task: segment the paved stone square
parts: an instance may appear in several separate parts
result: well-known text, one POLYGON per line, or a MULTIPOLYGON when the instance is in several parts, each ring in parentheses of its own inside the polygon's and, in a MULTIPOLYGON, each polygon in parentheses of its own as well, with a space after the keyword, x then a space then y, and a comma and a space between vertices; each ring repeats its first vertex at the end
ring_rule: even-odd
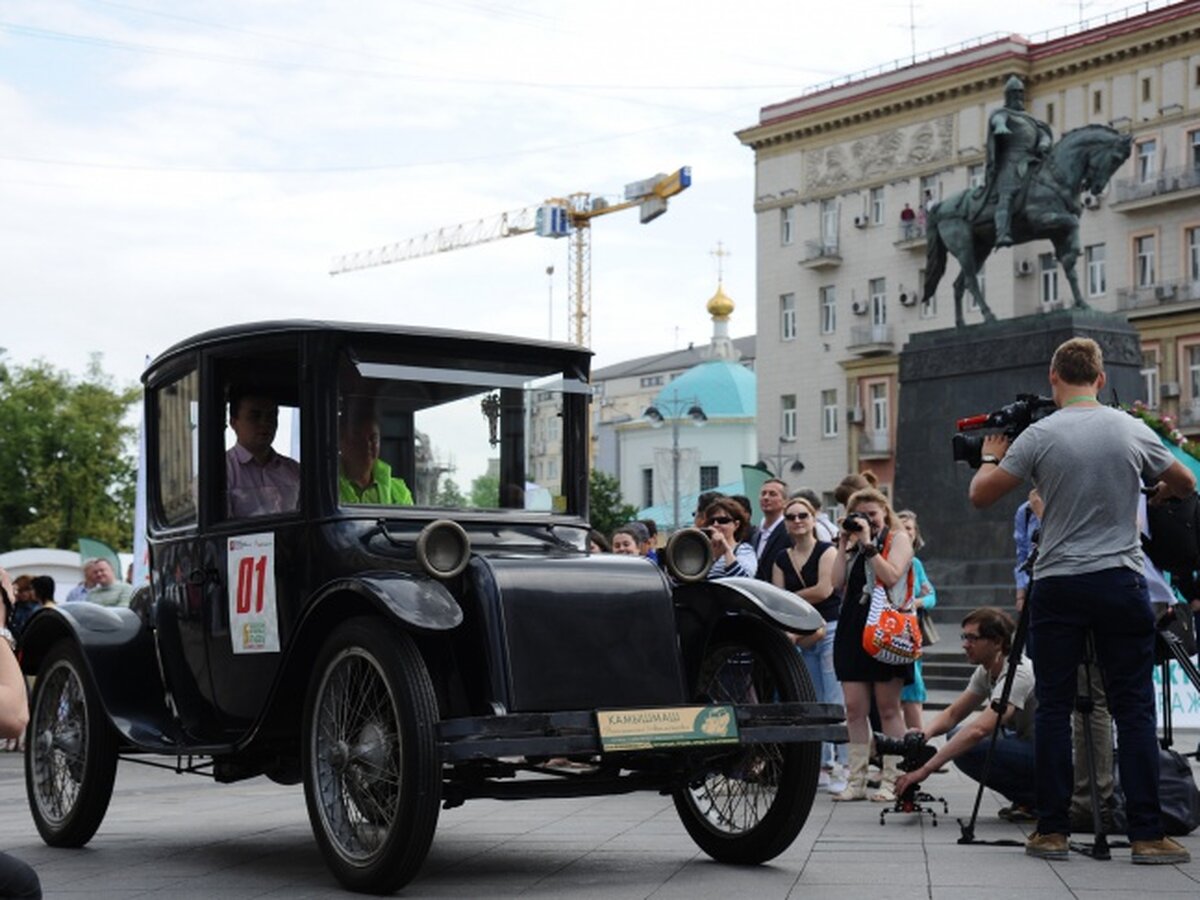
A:
MULTIPOLYGON (((1068 862, 1052 863, 1026 858, 1021 848, 957 844, 961 831, 955 819, 970 817, 975 786, 954 770, 931 778, 926 787, 949 800, 950 810, 934 828, 930 820, 898 815, 879 826, 880 805, 867 802, 836 805, 822 792, 798 841, 772 864, 744 869, 712 863, 688 838, 669 799, 652 794, 565 800, 508 802, 480 800, 443 813, 429 859, 420 876, 399 894, 409 898, 514 896, 678 900, 733 897, 843 899, 886 891, 886 899, 1109 898, 1139 896, 1193 898, 1200 894, 1200 831, 1182 840, 1195 857, 1188 866, 1133 867, 1127 849, 1115 849, 1112 861, 1099 862, 1074 853, 1068 862), (899 850, 881 867, 877 850, 885 846, 899 850)), ((37 835, 26 805, 21 755, 0 752, 0 797, 7 813, 0 820, 0 847, 26 860, 39 871, 46 898, 118 898, 164 896, 174 899, 313 898, 344 896, 322 862, 309 827, 301 787, 281 787, 261 778, 227 786, 122 761, 109 813, 92 843, 77 851, 45 847, 37 835)), ((981 839, 1022 839, 1029 827, 1004 823, 995 815, 1003 800, 985 791, 976 836, 981 839)), ((1177 748, 1194 749, 1196 734, 1177 734, 1177 748)))

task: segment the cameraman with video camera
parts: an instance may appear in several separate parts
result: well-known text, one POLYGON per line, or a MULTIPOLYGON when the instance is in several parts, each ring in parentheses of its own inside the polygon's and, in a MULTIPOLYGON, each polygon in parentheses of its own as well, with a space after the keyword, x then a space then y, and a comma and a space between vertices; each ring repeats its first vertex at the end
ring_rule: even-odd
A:
MULTIPOLYGON (((15 640, 8 626, 14 593, 12 583, 6 570, 0 568, 0 655, 0 738, 15 738, 22 735, 28 722, 28 705, 25 680, 15 655, 15 640)), ((40 882, 36 873, 29 865, 5 853, 0 852, 0 897, 36 900, 42 896, 40 882)))
POLYGON ((1048 859, 1068 858, 1069 804, 1073 785, 1070 722, 1085 641, 1090 632, 1107 687, 1110 710, 1118 725, 1120 778, 1125 791, 1133 863, 1172 864, 1190 861, 1188 850, 1163 835, 1158 794, 1159 767, 1152 679, 1155 621, 1146 590, 1136 515, 1140 488, 1147 483, 1151 503, 1192 493, 1196 480, 1142 421, 1097 401, 1105 380, 1101 350, 1094 340, 1075 337, 1056 348, 1048 374, 1057 411, 1032 424, 1014 439, 995 434, 984 437, 981 464, 970 484, 969 499, 976 508, 988 507, 1029 479, 1046 502, 1030 604, 1037 705, 1035 739, 1039 825, 1026 844, 1027 855, 1048 859))

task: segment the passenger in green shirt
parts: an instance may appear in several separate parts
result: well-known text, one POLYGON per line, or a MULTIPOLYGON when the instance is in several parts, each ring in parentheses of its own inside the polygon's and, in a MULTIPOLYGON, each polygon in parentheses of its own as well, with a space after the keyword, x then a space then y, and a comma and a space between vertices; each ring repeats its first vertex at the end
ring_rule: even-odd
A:
POLYGON ((357 419, 350 419, 343 427, 339 442, 341 460, 339 476, 339 498, 344 504, 413 505, 413 495, 402 477, 393 475, 391 466, 379 459, 381 437, 378 422, 372 413, 357 419))

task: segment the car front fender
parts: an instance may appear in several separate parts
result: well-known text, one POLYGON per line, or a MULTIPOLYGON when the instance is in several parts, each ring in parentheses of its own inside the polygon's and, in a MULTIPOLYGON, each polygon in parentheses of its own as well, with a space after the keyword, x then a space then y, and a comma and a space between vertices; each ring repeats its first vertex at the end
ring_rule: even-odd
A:
POLYGON ((826 623, 813 606, 793 593, 756 579, 741 577, 731 577, 677 586, 674 592, 675 602, 683 606, 705 608, 717 604, 725 611, 749 612, 792 633, 814 633, 826 623))
POLYGON ((316 593, 306 610, 306 617, 317 613, 329 598, 339 595, 352 594, 364 599, 372 605, 408 626, 427 631, 441 631, 450 630, 460 625, 463 619, 462 609, 450 591, 442 584, 430 578, 392 571, 380 570, 358 573, 351 577, 337 579, 326 584, 316 593))
POLYGON ((22 669, 28 674, 36 675, 52 646, 62 639, 71 640, 78 646, 107 717, 124 739, 141 749, 169 753, 182 741, 182 736, 167 706, 152 633, 137 613, 124 607, 106 607, 85 601, 44 608, 31 617, 22 634, 20 648, 22 669))

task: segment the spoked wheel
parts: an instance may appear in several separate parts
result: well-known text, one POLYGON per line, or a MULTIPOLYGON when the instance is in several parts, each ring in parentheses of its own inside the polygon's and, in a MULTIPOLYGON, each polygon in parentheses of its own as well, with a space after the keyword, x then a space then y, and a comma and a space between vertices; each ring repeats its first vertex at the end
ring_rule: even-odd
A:
POLYGON ((390 893, 409 881, 423 864, 436 827, 441 787, 441 770, 436 741, 437 704, 429 675, 415 645, 405 633, 370 617, 346 621, 333 633, 320 653, 305 705, 303 759, 305 792, 311 824, 327 864, 344 887, 361 892, 390 893))
POLYGON ((25 775, 28 802, 37 828, 45 843, 58 847, 79 847, 87 843, 98 829, 111 798, 117 762, 117 741, 75 645, 66 639, 52 646, 41 667, 34 687, 29 729, 26 740, 25 775))
MULTIPOLYGON (((739 864, 756 864, 774 858, 793 842, 807 818, 814 799, 819 774, 820 742, 745 745, 727 756, 718 757, 674 794, 674 803, 686 829, 702 850, 718 861, 739 864)), ((797 651, 781 633, 755 620, 732 621, 713 638, 701 667, 697 695, 701 702, 742 704, 814 701, 814 690, 797 651)))

